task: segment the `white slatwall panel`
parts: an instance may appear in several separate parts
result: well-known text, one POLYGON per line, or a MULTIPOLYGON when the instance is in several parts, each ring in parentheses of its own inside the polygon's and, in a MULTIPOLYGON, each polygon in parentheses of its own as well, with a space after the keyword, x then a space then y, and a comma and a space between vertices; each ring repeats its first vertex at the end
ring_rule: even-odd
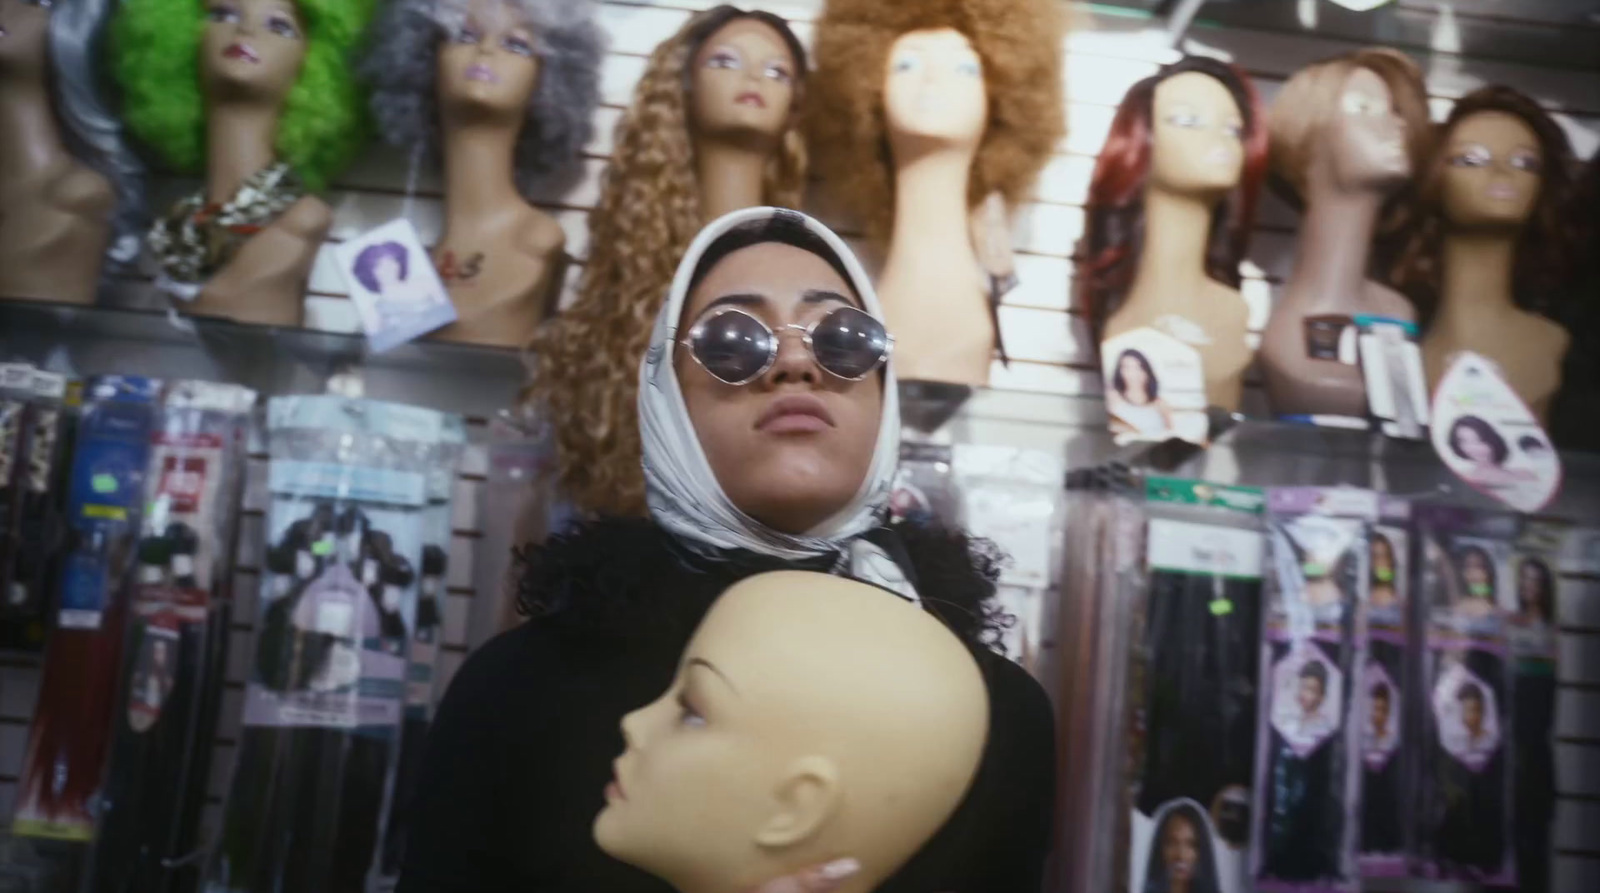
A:
MULTIPOLYGON (((1067 134, 1017 218, 1018 269, 1023 284, 1006 298, 1000 321, 1013 362, 992 372, 995 390, 1066 395, 1100 394, 1084 324, 1070 305, 1071 257, 1083 227, 1083 205, 1094 161, 1125 89, 1155 69, 1163 50, 1142 19, 1098 12, 1074 1, 1075 29, 1066 42, 1067 134)), ((1556 890, 1600 890, 1600 859, 1593 830, 1600 825, 1600 580, 1567 578, 1562 593, 1562 683, 1557 722, 1557 759, 1562 805, 1556 890)), ((692 12, 715 4, 715 0, 605 2, 601 18, 613 41, 603 72, 603 99, 581 177, 568 189, 534 198, 562 224, 577 263, 569 273, 567 300, 588 250, 587 214, 595 205, 615 126, 654 46, 677 29, 692 12)), ((1528 92, 1552 111, 1585 157, 1600 148, 1600 77, 1590 73, 1436 54, 1422 58, 1436 119, 1447 113, 1453 99, 1484 83, 1503 82, 1528 92)), ((407 197, 408 161, 398 152, 376 148, 338 180, 328 199, 336 211, 330 246, 407 211, 426 241, 437 237, 442 215, 441 183, 433 170, 416 171, 416 194, 407 197)), ((228 674, 205 823, 215 828, 238 736, 243 683, 250 654, 265 507, 264 456, 251 465, 239 561, 228 674)), ((1267 100, 1298 67, 1356 46, 1339 40, 1274 32, 1196 26, 1186 48, 1232 58, 1247 69, 1267 100)), ((440 678, 446 684, 464 659, 485 455, 479 423, 456 489, 456 513, 440 678)), ((1295 214, 1269 195, 1258 213, 1259 226, 1244 272, 1253 328, 1260 329, 1293 261, 1295 214)), ((29 661, 0 662, 0 823, 8 822, 26 734, 38 686, 38 669, 29 661)), ((307 300, 307 326, 335 331, 356 330, 343 278, 324 249, 313 272, 307 300)), ((1024 414, 1011 422, 987 422, 981 438, 1060 444, 1060 432, 1042 430, 1024 414)), ((808 46, 821 0, 767 0, 751 4, 787 17, 808 46)), ((149 287, 129 284, 129 302, 152 302, 149 287)), ((845 221, 832 221, 859 247, 859 234, 845 221)), ((174 196, 190 186, 174 180, 159 191, 174 196)), ((1084 425, 1100 422, 1098 413, 1079 410, 1084 425)), ((1251 393, 1246 402, 1260 406, 1260 393, 1251 393)))

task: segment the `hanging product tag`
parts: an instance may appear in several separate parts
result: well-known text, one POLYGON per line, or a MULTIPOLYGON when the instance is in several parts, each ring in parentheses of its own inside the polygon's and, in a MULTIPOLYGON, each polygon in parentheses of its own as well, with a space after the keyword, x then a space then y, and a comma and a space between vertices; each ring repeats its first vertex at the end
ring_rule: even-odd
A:
POLYGON ((338 246, 334 251, 373 353, 381 353, 456 321, 457 312, 410 220, 395 219, 338 246))
POLYGON ((1384 317, 1362 315, 1354 318, 1360 333, 1358 340, 1362 367, 1370 413, 1384 433, 1391 437, 1422 440, 1429 422, 1429 411, 1427 385, 1417 338, 1419 330, 1415 323, 1384 317))
POLYGON ((1100 346, 1110 427, 1119 444, 1140 441, 1163 441, 1174 437, 1203 446, 1208 440, 1207 401, 1200 352, 1176 338, 1152 328, 1140 328, 1105 340, 1100 346))
POLYGON ((1548 436, 1528 408, 1504 380, 1493 363, 1477 353, 1463 352, 1453 359, 1436 392, 1432 409, 1432 440, 1436 452, 1449 469, 1474 488, 1519 511, 1531 513, 1543 509, 1558 492, 1562 478, 1562 464, 1548 436))

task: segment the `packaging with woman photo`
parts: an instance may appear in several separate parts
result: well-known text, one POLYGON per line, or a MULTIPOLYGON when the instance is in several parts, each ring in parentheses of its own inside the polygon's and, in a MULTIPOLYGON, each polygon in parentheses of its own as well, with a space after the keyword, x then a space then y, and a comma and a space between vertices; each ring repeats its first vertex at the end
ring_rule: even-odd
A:
POLYGON ((1140 328, 1108 339, 1100 345, 1109 425, 1118 444, 1140 441, 1162 441, 1175 438, 1203 445, 1208 439, 1207 401, 1200 352, 1168 334, 1152 328, 1140 328))
POLYGON ((1268 492, 1268 571, 1265 584, 1265 621, 1261 647, 1262 696, 1257 726, 1252 845, 1255 890, 1277 893, 1290 891, 1352 893, 1360 889, 1358 806, 1362 782, 1362 718, 1357 713, 1367 645, 1360 635, 1369 596, 1370 543, 1381 505, 1378 494, 1357 488, 1277 488, 1268 492))
POLYGON ((1436 505, 1415 506, 1425 622, 1422 630, 1418 758, 1417 789, 1415 797, 1414 850, 1417 872, 1426 877, 1466 880, 1490 885, 1513 886, 1518 882, 1512 832, 1512 743, 1507 733, 1512 719, 1512 665, 1505 620, 1516 600, 1512 556, 1520 525, 1518 516, 1436 505))
POLYGON ((1511 709, 1515 849, 1520 878, 1526 890, 1551 890, 1547 869, 1556 797, 1556 760, 1553 739, 1558 699, 1559 609, 1558 597, 1560 560, 1569 540, 1569 527, 1551 522, 1526 523, 1513 551, 1515 604, 1506 621, 1513 663, 1515 692, 1511 709))
POLYGON ((1133 641, 1128 655, 1125 763, 1129 768, 1128 825, 1117 837, 1127 841, 1127 866, 1130 891, 1178 890, 1238 893, 1251 889, 1247 859, 1251 822, 1263 538, 1260 526, 1264 495, 1259 489, 1219 486, 1178 479, 1147 479, 1144 506, 1149 517, 1144 556, 1148 582, 1129 598, 1133 641))
POLYGON ((1367 651, 1362 678, 1358 682, 1356 714, 1361 728, 1362 782, 1359 865, 1363 878, 1396 877, 1406 875, 1405 831, 1411 806, 1408 749, 1410 730, 1407 720, 1413 687, 1409 640, 1413 626, 1410 608, 1410 503, 1402 498, 1380 495, 1379 521, 1372 529, 1368 548, 1367 651))
POLYGON ((1491 362, 1476 354, 1464 351, 1453 360, 1435 392, 1432 408, 1432 441, 1435 450, 1447 467, 1470 486, 1521 512, 1532 513, 1543 509, 1559 490, 1562 478, 1562 465, 1550 439, 1526 405, 1508 385, 1491 362))
POLYGON ((335 254, 373 353, 383 352, 456 321, 457 312, 411 222, 398 218, 337 246, 335 254))

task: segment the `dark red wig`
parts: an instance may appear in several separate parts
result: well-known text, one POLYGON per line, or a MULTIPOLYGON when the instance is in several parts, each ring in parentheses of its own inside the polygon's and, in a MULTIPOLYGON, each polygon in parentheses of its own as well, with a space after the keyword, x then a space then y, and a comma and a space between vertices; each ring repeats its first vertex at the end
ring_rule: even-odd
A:
POLYGON ((1268 128, 1258 96, 1244 72, 1232 64, 1205 57, 1187 56, 1130 87, 1119 108, 1095 167, 1087 201, 1085 234, 1079 248, 1075 284, 1078 306, 1086 312, 1097 345, 1107 318, 1118 309, 1137 269, 1144 242, 1144 194, 1152 157, 1153 101, 1156 88, 1167 79, 1190 71, 1205 74, 1224 84, 1234 98, 1244 120, 1244 162, 1239 184, 1219 203, 1212 217, 1206 257, 1206 274, 1211 278, 1236 289, 1240 284, 1239 266, 1248 248, 1258 198, 1266 172, 1268 156, 1268 128))

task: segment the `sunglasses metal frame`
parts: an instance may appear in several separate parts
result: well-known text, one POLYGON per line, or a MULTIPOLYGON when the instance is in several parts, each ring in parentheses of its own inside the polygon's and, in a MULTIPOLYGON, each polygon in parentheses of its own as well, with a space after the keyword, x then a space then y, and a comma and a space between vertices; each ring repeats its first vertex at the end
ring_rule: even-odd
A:
POLYGON ((813 337, 816 328, 839 313, 849 311, 872 320, 882 328, 882 322, 859 308, 848 306, 837 307, 808 325, 793 323, 774 328, 753 314, 739 307, 721 306, 701 316, 679 342, 699 366, 719 381, 732 386, 744 386, 760 378, 775 365, 781 345, 781 335, 790 330, 801 332, 803 343, 817 367, 837 379, 854 382, 862 381, 887 364, 893 352, 895 337, 884 328, 885 347, 881 355, 873 365, 859 376, 844 376, 828 368, 817 357, 813 337), (771 345, 764 363, 757 372, 739 381, 728 381, 707 367, 694 346, 695 339, 703 333, 708 323, 729 313, 741 314, 759 325, 771 336, 771 345))

